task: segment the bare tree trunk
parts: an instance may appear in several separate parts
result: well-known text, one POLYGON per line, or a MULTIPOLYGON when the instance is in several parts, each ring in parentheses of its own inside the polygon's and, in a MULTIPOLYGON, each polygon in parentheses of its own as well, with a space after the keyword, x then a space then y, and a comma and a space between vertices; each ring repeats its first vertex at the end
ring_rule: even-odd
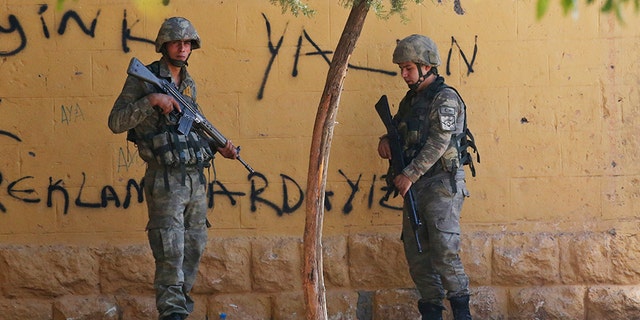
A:
POLYGON ((325 189, 329 156, 335 120, 342 90, 348 67, 348 62, 361 32, 369 8, 365 0, 354 3, 336 49, 328 72, 324 90, 319 105, 313 131, 309 162, 306 205, 306 218, 304 236, 304 260, 303 287, 306 305, 306 320, 320 320, 327 319, 327 313, 322 261, 322 230, 324 209, 325 189))

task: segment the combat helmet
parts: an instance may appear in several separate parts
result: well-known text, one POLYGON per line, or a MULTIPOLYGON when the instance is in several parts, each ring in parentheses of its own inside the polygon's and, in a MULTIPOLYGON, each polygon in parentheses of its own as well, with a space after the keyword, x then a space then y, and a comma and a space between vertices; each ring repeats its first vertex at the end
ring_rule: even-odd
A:
POLYGON ((393 53, 393 63, 396 64, 408 61, 413 62, 417 64, 426 65, 434 67, 438 67, 441 63, 439 53, 435 42, 428 37, 416 34, 413 34, 399 41, 393 53))
POLYGON ((201 47, 201 40, 195 28, 190 21, 182 17, 172 17, 165 20, 161 26, 155 41, 155 51, 161 54, 163 45, 167 42, 178 40, 190 39, 192 43, 191 49, 194 50, 201 47))

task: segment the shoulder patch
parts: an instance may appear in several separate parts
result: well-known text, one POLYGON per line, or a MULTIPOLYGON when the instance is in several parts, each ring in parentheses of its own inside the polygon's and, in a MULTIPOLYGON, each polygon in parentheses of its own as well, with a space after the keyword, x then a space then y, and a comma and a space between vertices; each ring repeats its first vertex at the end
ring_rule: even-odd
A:
POLYGON ((456 112, 455 108, 446 106, 442 106, 438 108, 439 117, 440 121, 441 129, 445 131, 455 131, 456 127, 456 112))

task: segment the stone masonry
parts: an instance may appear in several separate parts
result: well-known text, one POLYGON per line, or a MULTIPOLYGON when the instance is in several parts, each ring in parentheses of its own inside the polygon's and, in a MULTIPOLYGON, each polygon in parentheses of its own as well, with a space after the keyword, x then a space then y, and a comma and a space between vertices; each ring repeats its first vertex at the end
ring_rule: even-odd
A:
MULTIPOLYGON (((619 234, 613 231, 602 233, 499 233, 475 232, 463 236, 463 260, 472 281, 472 314, 477 319, 640 319, 640 293, 634 285, 640 282, 640 236, 619 234)), ((39 246, 5 245, 0 248, 0 278, 2 285, 0 312, 5 320, 30 319, 127 319, 157 319, 152 288, 153 260, 147 244, 120 246, 39 246)), ((301 272, 303 251, 301 239, 293 237, 247 237, 237 238, 211 239, 204 257, 194 295, 197 302, 196 309, 190 319, 218 319, 221 313, 227 314, 227 319, 304 319, 301 272)), ((326 296, 329 319, 420 319, 415 302, 419 298, 408 274, 398 234, 357 234, 348 236, 334 236, 323 239, 326 296)))

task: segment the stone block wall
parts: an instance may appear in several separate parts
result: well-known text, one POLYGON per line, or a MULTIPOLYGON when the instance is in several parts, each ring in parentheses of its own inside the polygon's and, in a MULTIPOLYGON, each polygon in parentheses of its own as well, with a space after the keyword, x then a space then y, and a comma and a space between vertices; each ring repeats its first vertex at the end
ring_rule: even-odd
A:
MULTIPOLYGON (((636 235, 620 235, 612 231, 604 233, 581 232, 571 233, 472 232, 464 235, 462 258, 472 282, 472 313, 476 319, 631 319, 640 317, 640 297, 636 288, 640 281, 640 266, 637 255, 640 238, 636 235)), ((100 246, 46 246, 4 245, 0 248, 0 278, 2 285, 0 312, 4 319, 157 319, 153 295, 153 259, 146 245, 100 246)), ((209 242, 193 293, 197 308, 189 319, 218 319, 223 312, 230 319, 304 319, 301 272, 302 251, 301 240, 295 237, 243 237, 214 239, 209 242)), ((328 319, 419 319, 416 304, 419 297, 408 274, 400 240, 395 232, 327 237, 323 242, 323 252, 328 319)))

